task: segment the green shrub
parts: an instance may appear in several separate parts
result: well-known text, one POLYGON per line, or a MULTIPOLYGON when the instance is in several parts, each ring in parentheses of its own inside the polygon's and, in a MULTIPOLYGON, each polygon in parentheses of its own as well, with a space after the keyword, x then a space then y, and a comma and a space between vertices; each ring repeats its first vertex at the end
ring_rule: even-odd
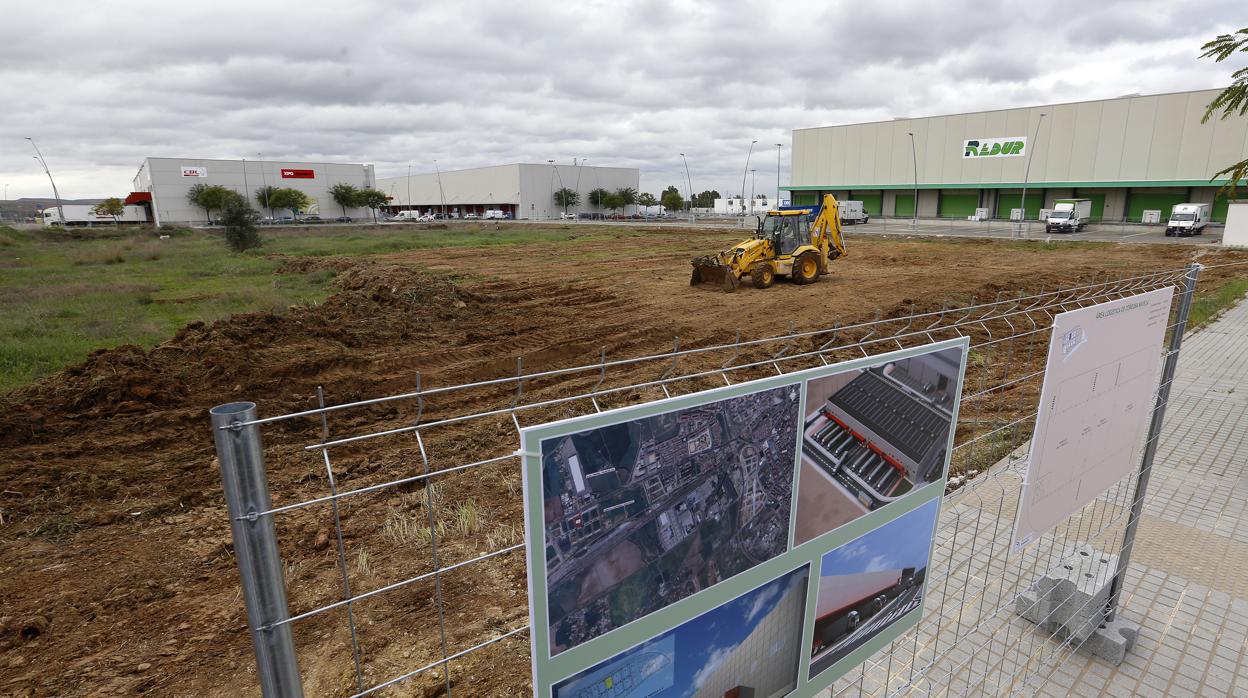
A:
POLYGON ((241 252, 261 246, 261 241, 257 232, 256 223, 258 216, 256 212, 248 206, 244 205, 226 207, 218 221, 225 227, 225 236, 226 242, 230 249, 236 252, 241 252))

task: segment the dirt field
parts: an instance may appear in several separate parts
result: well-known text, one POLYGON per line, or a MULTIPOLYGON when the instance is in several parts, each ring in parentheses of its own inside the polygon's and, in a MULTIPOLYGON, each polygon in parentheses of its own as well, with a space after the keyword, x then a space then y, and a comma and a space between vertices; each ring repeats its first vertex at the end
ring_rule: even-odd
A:
MULTIPOLYGON (((82 365, 1 396, 0 465, 0 693, 8 695, 258 695, 253 660, 206 411, 216 403, 255 400, 265 416, 314 406, 318 384, 332 403, 410 391, 420 371, 423 386, 440 386, 511 374, 521 353, 528 372, 595 361, 604 345, 612 358, 663 351, 679 336, 682 347, 776 334, 895 314, 1070 285, 1100 278, 1232 258, 1229 254, 1174 246, 1063 244, 1052 248, 993 240, 850 239, 850 254, 817 284, 725 293, 689 288, 689 257, 722 248, 740 237, 731 231, 636 230, 571 244, 433 249, 354 259, 291 258, 284 273, 335 269, 338 292, 322 304, 278 314, 248 313, 208 326, 193 324, 150 353, 130 346, 98 352, 82 365)), ((359 593, 430 570, 426 501, 433 498, 441 564, 449 564, 523 541, 519 472, 513 459, 441 478, 432 493, 417 485, 344 500, 341 510, 353 592, 359 593)), ((528 622, 523 554, 511 553, 446 574, 439 590, 428 580, 358 603, 355 614, 368 684, 409 671, 439 657, 436 593, 446 600, 447 645, 451 653, 528 622)), ((303 611, 342 598, 329 509, 318 505, 286 514, 278 520, 292 611, 303 611)), ((346 612, 332 611, 297 624, 296 635, 308 695, 350 695, 354 682, 346 612)), ((271 488, 279 505, 327 492, 322 455, 301 448, 320 439, 319 421, 281 424, 265 432, 271 488)), ((516 696, 528 690, 528 636, 524 633, 451 663, 456 696, 516 696)), ((339 488, 347 489, 424 471, 418 443, 411 435, 342 448, 332 454, 339 488)), ((518 445, 508 417, 433 430, 425 438, 432 469, 509 453, 518 445)), ((334 435, 412 423, 418 406, 396 402, 328 420, 334 435)), ((423 418, 510 404, 513 391, 484 389, 423 405, 423 418)), ((393 695, 442 696, 443 681, 435 670, 395 687, 393 695)), ((585 384, 548 380, 526 387, 525 401, 554 397, 585 384)), ((1201 277, 1210 290, 1229 273, 1215 268, 1201 277)), ((573 407, 525 417, 567 416, 573 407)))

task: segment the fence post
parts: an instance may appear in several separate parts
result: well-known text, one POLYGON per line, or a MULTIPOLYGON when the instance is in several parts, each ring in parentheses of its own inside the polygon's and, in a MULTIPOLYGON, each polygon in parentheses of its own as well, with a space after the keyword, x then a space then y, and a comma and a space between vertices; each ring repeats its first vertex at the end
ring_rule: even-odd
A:
POLYGON ((1160 380, 1156 402, 1154 406, 1134 492, 1132 504, 1115 575, 1112 581, 1106 607, 1106 620, 1113 620, 1117 610, 1118 602, 1128 568, 1139 521, 1144 507, 1144 497, 1147 490, 1163 424, 1171 386, 1175 373, 1201 265, 1193 262, 1186 269, 1177 318, 1170 340, 1160 380))
POLYGON ((302 698, 303 690, 295 653, 291 625, 273 625, 289 618, 282 563, 279 553, 273 517, 256 515, 271 508, 259 426, 240 426, 244 422, 257 418, 256 405, 250 401, 218 405, 210 410, 215 443, 230 520, 235 555, 240 575, 257 664, 257 671, 263 695, 267 698, 302 698))

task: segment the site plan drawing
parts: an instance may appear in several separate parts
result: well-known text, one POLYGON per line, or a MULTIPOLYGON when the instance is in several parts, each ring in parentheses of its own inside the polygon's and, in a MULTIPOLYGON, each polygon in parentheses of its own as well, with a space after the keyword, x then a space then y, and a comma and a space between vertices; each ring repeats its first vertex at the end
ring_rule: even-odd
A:
POLYGON ((1014 534, 1014 548, 1018 550, 1054 528, 1134 470, 1154 403, 1164 338, 1174 289, 1167 288, 1059 314, 1055 318, 1025 483, 1020 498, 1014 534))

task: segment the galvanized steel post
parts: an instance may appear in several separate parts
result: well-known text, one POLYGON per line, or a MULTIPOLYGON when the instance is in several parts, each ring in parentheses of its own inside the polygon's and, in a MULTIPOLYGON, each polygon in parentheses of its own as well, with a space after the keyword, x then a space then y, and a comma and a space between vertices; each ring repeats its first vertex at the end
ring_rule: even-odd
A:
POLYGON ((1106 608, 1106 619, 1113 621, 1129 564, 1139 521, 1144 507, 1144 497, 1147 490, 1162 428, 1171 387, 1174 377, 1201 265, 1194 262, 1188 266, 1184 275, 1184 285, 1179 301, 1179 307, 1166 355, 1139 470, 1116 573, 1112 581, 1106 608))
POLYGON ((263 695, 267 698, 302 698, 303 692, 290 625, 284 623, 289 617, 282 562, 279 554, 273 517, 259 514, 271 508, 259 426, 242 424, 257 418, 256 405, 250 402, 236 402, 217 406, 210 410, 216 448, 230 520, 235 554, 240 574, 257 663, 257 671, 263 695))

